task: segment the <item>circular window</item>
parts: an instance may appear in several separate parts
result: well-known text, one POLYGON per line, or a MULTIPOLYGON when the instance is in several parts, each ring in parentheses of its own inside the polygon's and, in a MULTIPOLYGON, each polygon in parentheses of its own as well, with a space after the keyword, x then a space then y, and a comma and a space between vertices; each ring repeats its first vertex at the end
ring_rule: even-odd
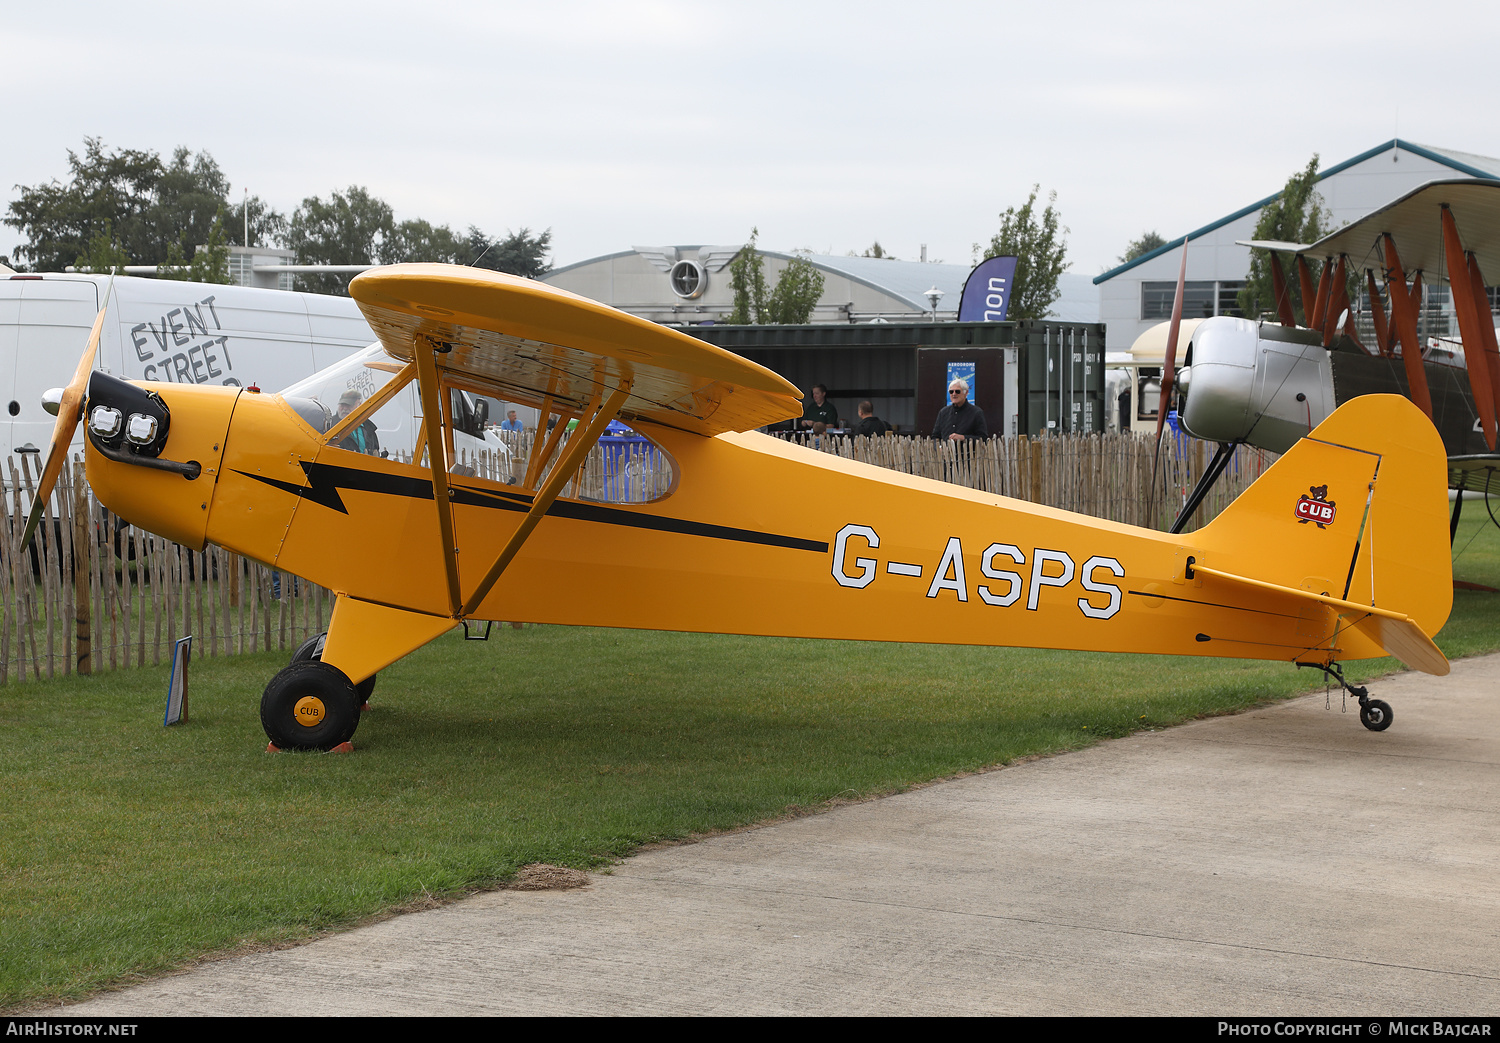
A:
POLYGON ((707 277, 705 271, 697 261, 683 260, 678 262, 671 268, 670 279, 673 292, 681 298, 690 300, 701 296, 707 286, 707 277))

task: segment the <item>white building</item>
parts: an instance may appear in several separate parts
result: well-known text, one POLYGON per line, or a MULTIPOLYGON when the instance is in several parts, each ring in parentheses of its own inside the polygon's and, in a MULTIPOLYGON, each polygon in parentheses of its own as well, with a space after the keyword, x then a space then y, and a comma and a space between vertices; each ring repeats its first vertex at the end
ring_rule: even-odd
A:
MULTIPOLYGON (((1333 228, 1361 217, 1428 180, 1461 176, 1500 178, 1500 160, 1395 139, 1322 171, 1317 186, 1333 228)), ((1236 246, 1234 241, 1251 239, 1262 208, 1279 196, 1279 191, 1188 234, 1184 319, 1238 313, 1237 298, 1250 268, 1250 248, 1236 246)), ((1099 290, 1099 320, 1107 325, 1106 342, 1112 354, 1127 350, 1144 330, 1170 318, 1184 239, 1180 237, 1154 251, 1094 278, 1099 290)))
MULTIPOLYGON (((542 281, 642 317, 663 323, 692 324, 719 322, 734 307, 728 266, 743 246, 679 245, 635 248, 556 268, 542 277, 542 281)), ((928 294, 933 289, 940 291, 935 317, 940 321, 954 321, 969 266, 876 258, 811 254, 806 257, 824 276, 824 291, 809 320, 814 323, 913 322, 934 315, 928 294)), ((1048 316, 1071 322, 1098 322, 1097 292, 1087 277, 1064 273, 1059 285, 1062 295, 1048 316)), ((760 249, 768 289, 774 286, 793 254, 760 249)))

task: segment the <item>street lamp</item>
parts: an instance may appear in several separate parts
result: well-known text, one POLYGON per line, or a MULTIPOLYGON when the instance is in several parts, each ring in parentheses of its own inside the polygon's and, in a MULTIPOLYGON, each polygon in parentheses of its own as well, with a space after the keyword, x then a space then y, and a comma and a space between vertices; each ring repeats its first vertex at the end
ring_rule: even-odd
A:
POLYGON ((939 301, 946 294, 934 286, 924 293, 930 303, 932 311, 932 321, 937 323, 937 309, 939 301))

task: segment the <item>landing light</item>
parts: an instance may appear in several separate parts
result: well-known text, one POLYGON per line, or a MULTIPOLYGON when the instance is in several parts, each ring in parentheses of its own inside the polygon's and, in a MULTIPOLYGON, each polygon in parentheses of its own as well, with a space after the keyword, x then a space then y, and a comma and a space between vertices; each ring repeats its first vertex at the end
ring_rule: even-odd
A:
POLYGON ((90 429, 99 437, 107 440, 112 439, 120 432, 123 422, 123 415, 119 409, 105 405, 99 405, 91 412, 89 423, 90 429))
POLYGON ((157 429, 157 422, 154 417, 140 413, 135 413, 130 416, 125 438, 133 444, 143 446, 151 444, 156 437, 157 429))

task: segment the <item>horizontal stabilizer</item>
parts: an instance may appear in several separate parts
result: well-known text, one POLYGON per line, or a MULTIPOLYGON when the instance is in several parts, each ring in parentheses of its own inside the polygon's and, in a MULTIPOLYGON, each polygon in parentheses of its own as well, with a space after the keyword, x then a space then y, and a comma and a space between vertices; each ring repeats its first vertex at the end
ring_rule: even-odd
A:
POLYGON ((1438 676, 1449 674, 1450 666, 1444 654, 1409 616, 1401 613, 1238 575, 1205 566, 1194 564, 1191 571, 1233 583, 1279 593, 1301 600, 1318 603, 1334 608, 1350 625, 1410 668, 1438 676))

